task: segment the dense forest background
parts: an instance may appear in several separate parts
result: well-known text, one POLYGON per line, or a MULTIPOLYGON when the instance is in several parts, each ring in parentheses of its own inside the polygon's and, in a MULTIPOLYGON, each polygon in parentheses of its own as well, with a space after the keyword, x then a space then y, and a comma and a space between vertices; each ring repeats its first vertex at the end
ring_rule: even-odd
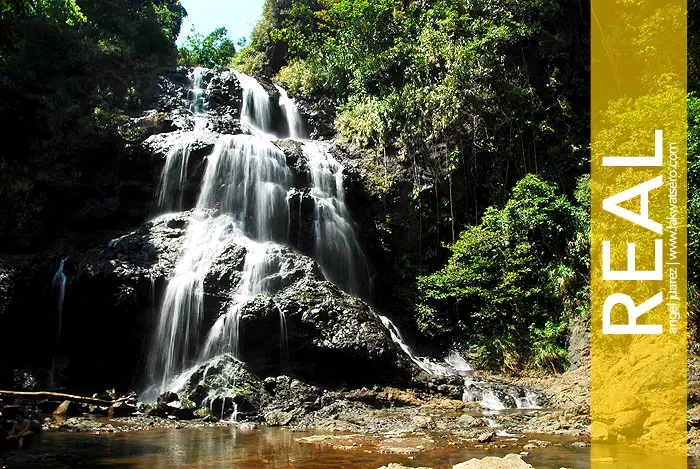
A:
MULTIPOLYGON (((128 148, 148 130, 124 127, 127 116, 136 116, 160 69, 173 65, 229 67, 283 84, 311 116, 318 136, 332 137, 362 177, 372 208, 358 223, 377 240, 368 244, 375 260, 375 304, 389 311, 425 348, 461 348, 486 367, 515 370, 525 367, 564 369, 567 365, 566 343, 572 323, 589 320, 589 120, 590 4, 582 0, 269 0, 248 44, 234 44, 223 27, 206 36, 191 34, 179 50, 175 44, 186 12, 178 0, 0 0, 0 128, 6 145, 0 158, 0 244, 4 252, 19 253, 39 250, 58 235, 76 229, 68 207, 82 196, 111 186, 103 176, 129 171, 128 148)), ((689 234, 690 332, 696 345, 700 238, 696 225, 700 210, 700 110, 697 29, 699 2, 689 1, 689 234)))

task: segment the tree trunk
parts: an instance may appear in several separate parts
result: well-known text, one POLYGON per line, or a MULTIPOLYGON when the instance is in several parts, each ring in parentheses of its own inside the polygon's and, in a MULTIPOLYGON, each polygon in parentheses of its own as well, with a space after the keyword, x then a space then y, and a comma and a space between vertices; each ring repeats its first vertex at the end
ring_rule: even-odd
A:
POLYGON ((61 393, 47 392, 29 392, 7 391, 0 390, 0 398, 8 397, 13 398, 11 397, 30 399, 49 399, 65 401, 66 400, 86 404, 107 407, 114 405, 115 401, 107 401, 89 397, 85 397, 61 393))

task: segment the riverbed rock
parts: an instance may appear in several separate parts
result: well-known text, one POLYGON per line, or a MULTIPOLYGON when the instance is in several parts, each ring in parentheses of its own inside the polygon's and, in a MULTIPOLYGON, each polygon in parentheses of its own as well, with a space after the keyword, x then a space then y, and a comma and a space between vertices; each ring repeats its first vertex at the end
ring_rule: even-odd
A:
POLYGON ((236 411, 241 418, 255 418, 265 402, 269 401, 269 396, 261 381, 249 371, 245 364, 239 361, 229 354, 224 354, 210 360, 196 369, 187 380, 182 390, 187 399, 199 407, 209 409, 214 416, 222 418, 230 417, 236 411))
POLYGON ((496 435, 495 432, 489 431, 491 432, 486 432, 481 434, 477 437, 477 441, 481 443, 484 443, 492 441, 496 435))
POLYGON ((502 458, 494 457, 486 457, 482 459, 472 459, 453 466, 453 469, 534 469, 533 466, 525 462, 519 454, 509 454, 502 458))
POLYGON ((77 403, 72 401, 66 400, 61 403, 53 412, 53 415, 60 416, 66 416, 70 417, 82 415, 81 406, 77 403))
POLYGON ((383 466, 377 469, 429 469, 431 468, 423 467, 415 467, 411 466, 411 467, 396 463, 390 463, 390 464, 383 466))
POLYGON ((113 418, 126 417, 132 415, 137 412, 137 408, 133 405, 129 404, 125 402, 117 402, 109 408, 108 413, 109 418, 113 418))

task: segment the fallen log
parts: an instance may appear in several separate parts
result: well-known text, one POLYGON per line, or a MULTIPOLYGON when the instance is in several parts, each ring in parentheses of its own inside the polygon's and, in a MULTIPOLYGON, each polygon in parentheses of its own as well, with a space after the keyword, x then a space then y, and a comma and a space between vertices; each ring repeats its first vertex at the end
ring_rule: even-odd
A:
POLYGON ((0 398, 8 397, 11 398, 38 399, 45 399, 65 401, 67 400, 79 403, 104 407, 110 407, 115 404, 116 401, 108 401, 95 398, 52 392, 41 391, 39 392, 31 392, 9 391, 0 390, 0 398))

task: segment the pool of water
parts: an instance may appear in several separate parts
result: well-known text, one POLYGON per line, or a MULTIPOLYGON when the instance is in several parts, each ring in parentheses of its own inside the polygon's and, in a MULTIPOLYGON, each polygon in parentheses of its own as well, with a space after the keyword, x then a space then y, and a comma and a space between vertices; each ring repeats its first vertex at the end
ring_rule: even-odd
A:
MULTIPOLYGON (((517 447, 501 448, 469 448, 451 443, 446 438, 434 437, 438 443, 435 448, 411 455, 401 454, 388 454, 366 449, 360 444, 357 450, 339 450, 327 445, 318 445, 299 442, 298 438, 315 434, 307 432, 292 432, 286 429, 268 428, 245 430, 232 427, 214 427, 210 428, 189 428, 109 434, 63 433, 45 433, 18 457, 11 457, 4 463, 7 468, 69 468, 80 467, 115 468, 172 469, 210 468, 263 469, 375 469, 390 462, 396 462, 411 466, 426 466, 438 469, 447 469, 458 463, 475 457, 498 456, 520 451, 517 447)), ((562 439, 561 444, 532 450, 523 458, 537 469, 591 469, 588 448, 568 447, 562 439)), ((650 453, 647 468, 664 468, 664 458, 650 453)))

